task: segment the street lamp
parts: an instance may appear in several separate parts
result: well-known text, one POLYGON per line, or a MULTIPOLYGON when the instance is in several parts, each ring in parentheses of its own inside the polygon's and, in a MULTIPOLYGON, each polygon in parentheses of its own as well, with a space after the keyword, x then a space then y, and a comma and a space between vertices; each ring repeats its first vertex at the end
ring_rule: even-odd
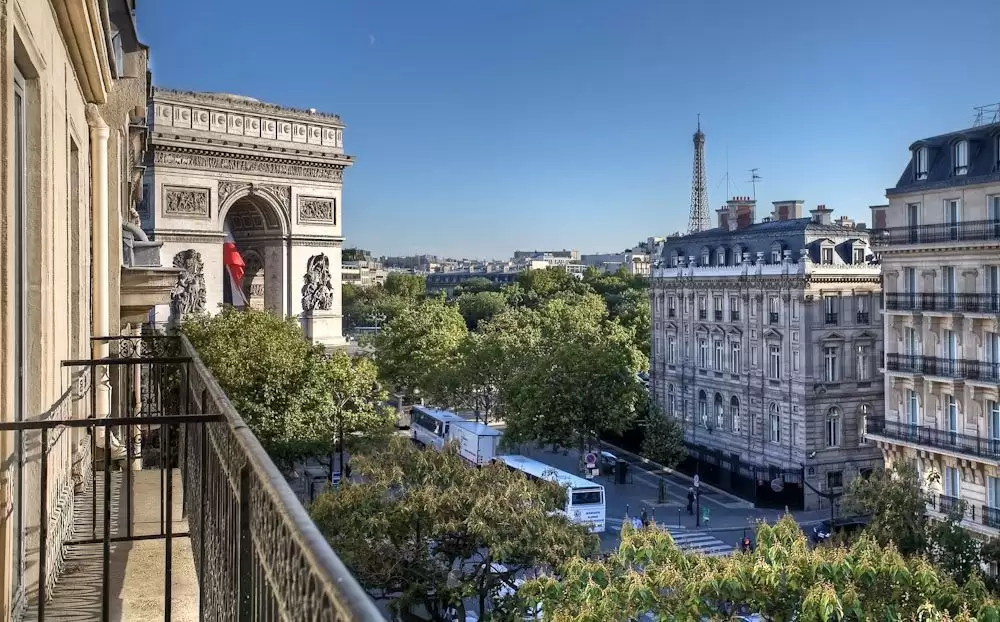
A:
POLYGON ((695 495, 695 504, 696 526, 701 526, 700 498, 700 479, 696 473, 694 481, 695 495))

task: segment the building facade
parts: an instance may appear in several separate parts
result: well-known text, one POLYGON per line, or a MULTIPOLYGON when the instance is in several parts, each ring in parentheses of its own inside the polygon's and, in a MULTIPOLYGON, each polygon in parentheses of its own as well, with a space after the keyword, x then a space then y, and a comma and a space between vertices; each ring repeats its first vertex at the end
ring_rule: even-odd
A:
POLYGON ((895 186, 887 190, 888 204, 871 207, 876 230, 871 240, 882 258, 885 295, 885 418, 869 422, 868 437, 883 449, 887 465, 903 460, 915 465, 936 497, 931 513, 939 516, 960 502, 965 503, 965 525, 982 535, 997 536, 1000 521, 1000 279, 1000 124, 991 124, 916 141, 910 147, 910 160, 895 186))
POLYGON ((156 321, 174 322, 187 311, 216 311, 221 304, 237 301, 224 274, 222 246, 227 230, 232 236, 246 263, 241 295, 253 308, 267 308, 285 317, 298 317, 310 340, 330 346, 342 345, 341 295, 342 191, 343 171, 354 163, 343 149, 343 124, 337 115, 279 107, 242 96, 178 91, 156 88, 150 101, 151 137, 141 217, 144 231, 163 244, 164 255, 184 272, 178 278, 171 304, 157 308, 156 321))
POLYGON ((869 247, 867 232, 847 221, 831 222, 831 210, 820 205, 803 218, 801 201, 776 202, 771 217, 755 222, 756 202, 741 196, 718 210, 718 228, 665 240, 660 267, 654 269, 651 287, 654 331, 651 362, 652 390, 665 413, 682 419, 689 450, 703 462, 692 467, 718 469, 724 462, 733 473, 717 476, 726 481, 739 479, 738 469, 755 473, 745 490, 733 484, 734 492, 762 499, 770 492, 781 492, 784 505, 796 490, 805 509, 827 508, 857 475, 882 463, 878 449, 864 440, 864 420, 882 413, 882 380, 877 368, 882 329, 879 314, 880 273, 869 247))

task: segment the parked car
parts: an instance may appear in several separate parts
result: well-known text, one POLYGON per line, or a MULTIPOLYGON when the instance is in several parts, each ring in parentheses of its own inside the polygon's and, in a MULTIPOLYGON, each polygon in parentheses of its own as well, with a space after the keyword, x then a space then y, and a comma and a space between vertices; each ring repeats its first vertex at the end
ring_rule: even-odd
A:
POLYGON ((852 535, 864 529, 871 520, 867 517, 847 517, 843 518, 837 518, 832 521, 828 520, 822 522, 814 527, 812 538, 815 543, 819 544, 827 541, 835 534, 842 534, 852 535))
POLYGON ((602 473, 609 474, 614 474, 618 458, 615 454, 607 451, 601 451, 600 456, 600 468, 602 473))

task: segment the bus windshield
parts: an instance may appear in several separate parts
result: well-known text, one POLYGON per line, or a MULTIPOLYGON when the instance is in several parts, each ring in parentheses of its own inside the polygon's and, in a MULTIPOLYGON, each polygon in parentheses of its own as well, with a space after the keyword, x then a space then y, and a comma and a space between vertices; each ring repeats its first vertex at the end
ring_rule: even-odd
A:
POLYGON ((571 505, 575 506, 586 505, 600 505, 604 503, 601 489, 580 490, 574 489, 571 496, 571 505))

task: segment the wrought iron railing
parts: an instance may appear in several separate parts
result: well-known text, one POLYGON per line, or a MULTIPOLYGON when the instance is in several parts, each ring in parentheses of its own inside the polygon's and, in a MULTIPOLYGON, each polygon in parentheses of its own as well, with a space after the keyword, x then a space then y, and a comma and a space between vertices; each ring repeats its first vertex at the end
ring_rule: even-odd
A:
POLYGON ((834 325, 838 324, 839 318, 839 314, 835 313, 827 312, 825 315, 825 324, 830 325, 834 325))
MULTIPOLYGON (((15 496, 14 514, 24 516, 28 498, 38 497, 37 515, 50 518, 40 521, 36 587, 27 597, 26 619, 44 620, 61 587, 55 582, 65 546, 102 544, 100 617, 94 619, 111 620, 114 577, 112 544, 150 539, 163 541, 165 566, 162 583, 143 587, 162 593, 165 620, 171 620, 174 546, 177 539, 189 537, 198 579, 200 620, 299 621, 384 620, 370 598, 330 548, 287 483, 184 337, 148 335, 141 337, 95 338, 110 345, 111 358, 63 361, 64 368, 90 370, 81 376, 99 379, 77 390, 72 400, 89 405, 88 416, 64 416, 0 423, 0 431, 13 431, 20 447, 17 472, 21 489, 33 486, 50 494, 15 496), (136 522, 136 507, 149 508, 151 499, 136 499, 135 481, 147 470, 159 470, 159 521, 136 522), (110 386, 111 416, 98 411, 100 385, 110 386), (67 464, 69 456, 85 467, 74 482, 67 464), (182 508, 179 517, 174 509, 176 494, 182 508), (190 530, 176 528, 185 518, 190 530)), ((19 582, 21 591, 28 580, 22 573, 19 582)))
POLYGON ((913 311, 934 311, 989 314, 1000 313, 1000 294, 962 293, 904 293, 897 292, 885 294, 886 310, 913 311))
POLYGON ((714 313, 714 320, 717 321, 723 321, 723 319, 724 315, 722 310, 715 310, 714 313))
POLYGON ((934 243, 1000 240, 1000 220, 980 220, 959 222, 883 228, 870 231, 869 241, 875 246, 885 246, 934 243))
POLYGON ((1000 439, 991 439, 923 426, 894 421, 888 421, 883 417, 868 417, 866 425, 866 436, 878 436, 924 446, 933 447, 967 455, 995 460, 1000 460, 1000 439))
POLYGON ((778 312, 769 312, 769 324, 778 324, 779 320, 779 316, 778 312))
POLYGON ((937 502, 936 509, 943 513, 948 513, 959 508, 961 505, 961 500, 960 498, 943 494, 939 494, 937 497, 937 502))
POLYGON ((1000 508, 991 507, 987 505, 981 505, 981 521, 983 525, 996 529, 1000 529, 1000 508))
POLYGON ((893 353, 888 353, 886 357, 886 370, 893 371, 994 383, 1000 383, 1000 363, 994 362, 963 359, 954 359, 893 353))
POLYGON ((699 320, 706 320, 707 318, 707 310, 702 309, 698 311, 698 316, 699 320))
POLYGON ((739 311, 731 311, 730 314, 730 321, 735 322, 741 321, 740 320, 740 315, 739 311))
POLYGON ((868 324, 870 321, 870 316, 869 312, 863 311, 858 311, 856 315, 856 324, 868 324))

